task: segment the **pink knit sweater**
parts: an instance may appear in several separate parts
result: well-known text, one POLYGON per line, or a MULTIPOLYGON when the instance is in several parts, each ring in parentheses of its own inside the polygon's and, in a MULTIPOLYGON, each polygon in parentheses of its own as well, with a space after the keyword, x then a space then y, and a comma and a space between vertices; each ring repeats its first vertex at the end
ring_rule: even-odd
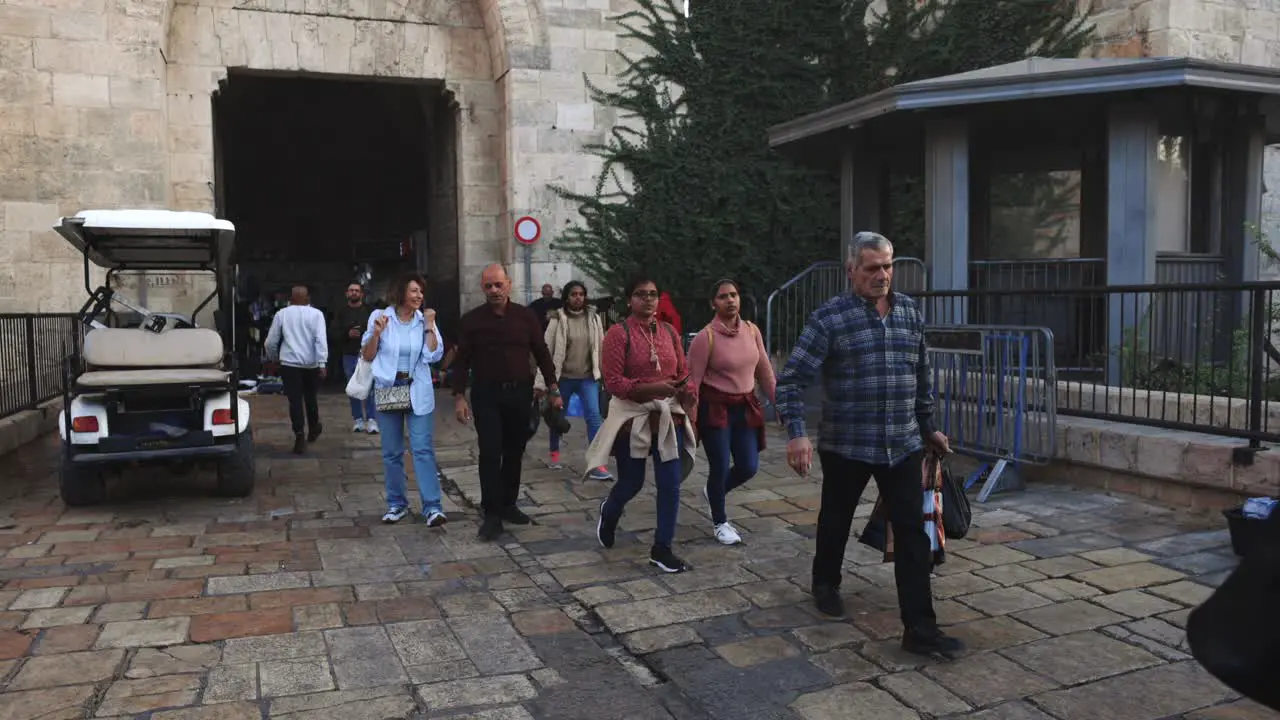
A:
POLYGON ((718 318, 697 334, 690 347, 688 360, 691 376, 687 387, 694 396, 695 408, 698 391, 704 383, 727 394, 741 395, 753 392, 757 383, 771 402, 775 399, 776 379, 758 328, 740 320, 735 328, 729 328, 718 318), (708 333, 715 333, 714 341, 709 339, 708 333))

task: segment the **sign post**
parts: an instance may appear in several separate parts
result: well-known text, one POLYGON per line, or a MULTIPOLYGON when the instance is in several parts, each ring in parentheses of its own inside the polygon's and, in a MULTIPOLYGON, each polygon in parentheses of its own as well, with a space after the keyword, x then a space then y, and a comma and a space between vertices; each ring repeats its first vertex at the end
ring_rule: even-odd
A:
POLYGON ((525 215, 516 220, 514 227, 514 237, 523 247, 524 280, 525 292, 525 305, 531 303, 533 299, 532 280, 532 256, 533 246, 541 236, 541 225, 535 218, 525 215))

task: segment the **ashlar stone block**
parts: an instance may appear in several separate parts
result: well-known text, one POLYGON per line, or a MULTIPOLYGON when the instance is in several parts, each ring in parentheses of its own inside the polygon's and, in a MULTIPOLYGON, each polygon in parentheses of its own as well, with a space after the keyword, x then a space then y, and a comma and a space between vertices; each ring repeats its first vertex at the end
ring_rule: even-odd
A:
POLYGON ((866 683, 851 683, 801 696, 790 706, 806 720, 918 720, 918 714, 886 692, 866 683))

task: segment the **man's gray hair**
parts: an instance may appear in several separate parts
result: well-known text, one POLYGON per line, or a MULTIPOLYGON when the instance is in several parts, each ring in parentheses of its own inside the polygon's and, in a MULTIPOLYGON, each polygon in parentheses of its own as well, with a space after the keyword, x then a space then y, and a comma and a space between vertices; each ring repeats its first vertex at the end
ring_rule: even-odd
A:
POLYGON ((892 254, 894 250, 893 245, 889 239, 881 234, 870 231, 861 231, 854 235, 850 243, 846 262, 856 267, 860 261, 862 253, 867 250, 878 252, 888 252, 892 254))

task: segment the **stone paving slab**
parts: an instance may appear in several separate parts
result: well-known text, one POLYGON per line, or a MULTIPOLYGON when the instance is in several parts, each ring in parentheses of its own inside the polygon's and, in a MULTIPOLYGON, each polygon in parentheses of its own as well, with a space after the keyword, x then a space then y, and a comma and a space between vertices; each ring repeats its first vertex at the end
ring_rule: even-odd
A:
MULTIPOLYGON (((783 463, 783 439, 773 436, 757 477, 729 497, 728 513, 746 541, 732 549, 716 544, 701 491, 702 462, 683 490, 676 544, 693 571, 663 576, 645 562, 656 518, 650 486, 630 504, 612 550, 601 549, 593 538, 597 508, 610 485, 578 480, 584 439, 579 426, 564 440, 565 470, 547 468, 543 433, 529 445, 521 503, 537 524, 513 528, 497 543, 477 542, 479 488, 473 432, 442 416, 437 422, 437 453, 445 478, 448 526, 433 530, 418 522, 381 525, 384 502, 377 438, 347 433, 345 397, 322 397, 327 432, 301 456, 292 455, 283 398, 254 399, 259 478, 251 499, 214 498, 211 476, 139 469, 112 481, 107 505, 67 510, 56 497, 56 441, 50 437, 5 458, 9 480, 0 490, 0 719, 135 717, 163 720, 466 718, 480 720, 972 718, 986 720, 1213 720, 1279 717, 1233 695, 1189 659, 1182 630, 1188 614, 1235 565, 1222 525, 1129 498, 1043 485, 976 505, 974 528, 965 540, 948 542, 948 561, 935 570, 938 617, 972 648, 961 660, 941 665, 902 653, 892 567, 852 540, 846 562, 847 621, 829 621, 813 611, 807 591, 820 489, 817 478, 797 478, 783 463)), ((871 492, 857 510, 859 528, 870 511, 871 492)))

